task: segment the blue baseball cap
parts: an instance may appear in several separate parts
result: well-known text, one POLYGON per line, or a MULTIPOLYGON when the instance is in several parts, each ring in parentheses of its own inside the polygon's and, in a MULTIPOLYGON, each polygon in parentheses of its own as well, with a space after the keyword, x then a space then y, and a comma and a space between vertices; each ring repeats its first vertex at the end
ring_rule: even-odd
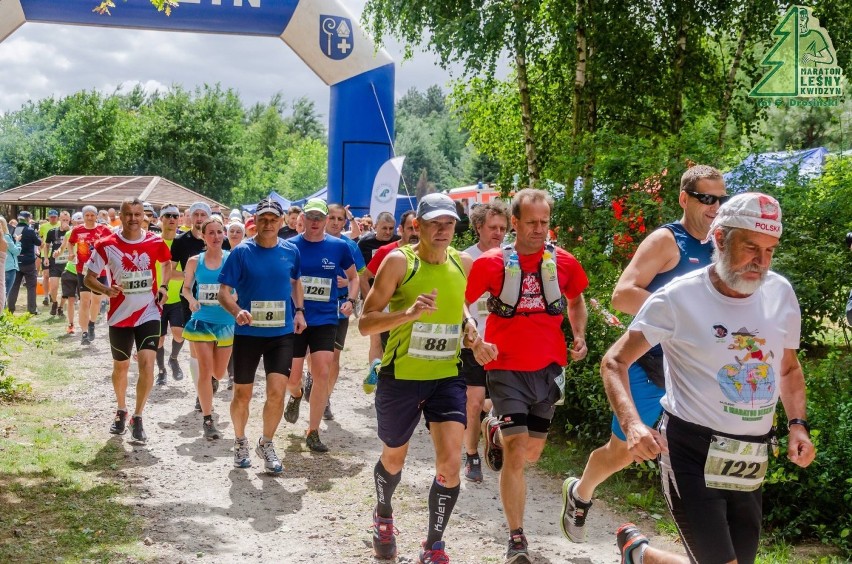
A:
POLYGON ((48 217, 58 217, 59 214, 57 210, 53 209, 52 209, 48 211, 48 217))

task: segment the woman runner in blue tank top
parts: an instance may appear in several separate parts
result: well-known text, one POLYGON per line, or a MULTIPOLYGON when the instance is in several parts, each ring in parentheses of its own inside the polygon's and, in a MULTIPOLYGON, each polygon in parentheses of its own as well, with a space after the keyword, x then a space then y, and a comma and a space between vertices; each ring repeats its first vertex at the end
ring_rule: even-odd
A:
POLYGON ((212 419, 212 400, 219 381, 226 374, 234 338, 234 318, 218 302, 219 285, 218 276, 229 254, 221 249, 225 236, 225 229, 220 219, 215 217, 204 222, 201 230, 207 250, 188 260, 185 268, 182 294, 188 301, 192 314, 184 329, 184 335, 198 361, 199 377, 196 385, 199 402, 204 419, 202 429, 205 438, 211 440, 221 438, 221 433, 216 429, 212 419))

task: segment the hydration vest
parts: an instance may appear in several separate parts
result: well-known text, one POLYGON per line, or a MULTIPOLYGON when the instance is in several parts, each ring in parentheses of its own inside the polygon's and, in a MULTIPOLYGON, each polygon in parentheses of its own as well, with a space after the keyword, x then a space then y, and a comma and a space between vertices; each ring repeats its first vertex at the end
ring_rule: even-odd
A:
MULTIPOLYGON (((504 271, 503 284, 499 296, 492 296, 488 298, 487 304, 489 312, 504 318, 515 317, 521 297, 521 290, 523 275, 519 262, 518 256, 513 243, 503 247, 504 271)), ((543 255, 539 263, 539 276, 541 281, 542 295, 545 302, 545 309, 543 313, 554 316, 562 316, 566 305, 566 301, 560 289, 557 275, 556 260, 556 248, 550 243, 546 243, 543 255)))

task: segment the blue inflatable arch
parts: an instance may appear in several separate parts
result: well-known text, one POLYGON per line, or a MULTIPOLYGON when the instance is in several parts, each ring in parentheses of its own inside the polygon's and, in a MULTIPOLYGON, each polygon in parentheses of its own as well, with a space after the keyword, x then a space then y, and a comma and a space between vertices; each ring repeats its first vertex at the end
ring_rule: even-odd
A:
POLYGON ((374 44, 339 0, 180 0, 180 5, 169 18, 158 12, 145 0, 119 2, 111 17, 92 13, 96 0, 0 0, 0 43, 26 22, 35 22, 174 31, 280 37, 330 88, 328 187, 329 201, 348 203, 356 213, 366 213, 369 209, 373 180, 380 166, 392 156, 394 63, 385 50, 376 51, 374 44))

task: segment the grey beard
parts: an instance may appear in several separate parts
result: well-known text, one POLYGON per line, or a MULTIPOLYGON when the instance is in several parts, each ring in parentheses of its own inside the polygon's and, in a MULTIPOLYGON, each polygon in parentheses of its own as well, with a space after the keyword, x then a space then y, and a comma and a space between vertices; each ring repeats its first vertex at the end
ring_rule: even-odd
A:
MULTIPOLYGON (((760 278, 754 281, 744 280, 740 273, 736 273, 732 271, 727 253, 721 253, 714 249, 715 269, 717 274, 724 284, 737 293, 746 295, 750 295, 756 292, 760 287, 764 281, 766 272, 762 272, 760 278)), ((747 269, 745 272, 751 271, 747 269)))

